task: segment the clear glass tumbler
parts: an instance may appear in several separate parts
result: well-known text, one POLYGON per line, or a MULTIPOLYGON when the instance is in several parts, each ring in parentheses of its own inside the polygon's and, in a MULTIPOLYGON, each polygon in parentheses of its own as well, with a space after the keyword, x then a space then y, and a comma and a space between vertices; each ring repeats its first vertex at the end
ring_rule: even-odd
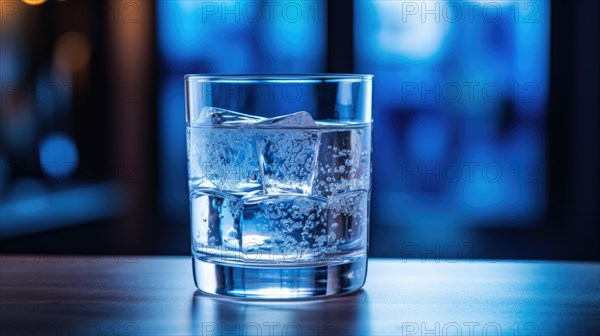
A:
POLYGON ((185 75, 187 137, 193 266, 196 287, 202 292, 237 297, 280 299, 318 297, 354 291, 362 287, 366 279, 371 179, 372 76, 349 74, 318 74, 314 75, 185 75))

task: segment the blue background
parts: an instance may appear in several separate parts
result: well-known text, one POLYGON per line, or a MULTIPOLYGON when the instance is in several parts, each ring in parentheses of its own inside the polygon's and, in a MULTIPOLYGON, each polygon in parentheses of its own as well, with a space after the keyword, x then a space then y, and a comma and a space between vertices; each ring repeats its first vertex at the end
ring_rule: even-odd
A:
POLYGON ((35 6, 21 1, 3 1, 0 7, 0 253, 163 254, 189 254, 189 203, 187 186, 183 76, 189 73, 241 74, 374 73, 373 188, 371 202, 370 254, 377 257, 492 258, 598 259, 599 141, 597 1, 447 1, 310 1, 211 1, 189 0, 93 2, 95 1, 47 1, 35 6))

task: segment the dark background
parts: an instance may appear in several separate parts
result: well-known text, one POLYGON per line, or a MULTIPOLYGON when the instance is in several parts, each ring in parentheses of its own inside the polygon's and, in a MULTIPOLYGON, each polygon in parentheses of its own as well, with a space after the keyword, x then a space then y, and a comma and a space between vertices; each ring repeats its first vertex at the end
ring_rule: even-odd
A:
POLYGON ((259 18, 244 16, 249 2, 230 2, 223 8, 216 2, 84 1, 45 1, 35 6, 22 1, 1 1, 1 71, 2 91, 0 121, 0 253, 153 254, 189 254, 189 224, 185 174, 183 73, 270 73, 353 72, 374 73, 374 167, 370 241, 371 256, 450 260, 465 258, 512 259, 567 259, 598 260, 599 149, 598 144, 598 3, 594 1, 515 1, 520 10, 538 8, 542 14, 529 26, 510 20, 508 4, 490 2, 502 10, 504 21, 468 22, 425 16, 415 31, 453 29, 440 52, 423 55, 430 40, 407 40, 398 32, 411 33, 406 11, 423 9, 404 3, 392 11, 385 2, 349 1, 280 2, 281 9, 291 3, 319 14, 297 21, 289 17, 259 18), (435 88, 435 83, 483 77, 506 86, 494 69, 514 70, 516 84, 533 83, 544 91, 531 106, 509 99, 487 102, 461 100, 453 105, 442 99, 401 99, 407 84, 435 88), (503 168, 535 163, 534 180, 517 179, 491 198, 501 185, 484 179, 474 195, 438 171, 416 177, 402 169, 471 162, 473 152, 483 156, 481 165, 492 162, 503 168), (535 26, 541 39, 518 43, 504 43, 506 36, 514 36, 535 26), (532 80, 515 69, 518 59, 527 59, 531 67, 547 62, 532 80), (493 141, 483 131, 489 128, 497 132, 493 141), (468 148, 478 143, 487 144, 476 151, 468 148))

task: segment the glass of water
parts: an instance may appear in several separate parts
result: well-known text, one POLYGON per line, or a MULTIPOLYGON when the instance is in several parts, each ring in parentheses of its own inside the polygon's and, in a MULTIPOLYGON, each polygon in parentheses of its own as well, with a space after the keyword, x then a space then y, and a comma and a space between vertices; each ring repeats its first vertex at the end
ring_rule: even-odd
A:
POLYGON ((349 74, 318 74, 314 75, 185 75, 187 139, 193 268, 196 286, 201 292, 237 297, 279 299, 318 297, 355 291, 362 287, 366 279, 371 177, 372 76, 349 74))

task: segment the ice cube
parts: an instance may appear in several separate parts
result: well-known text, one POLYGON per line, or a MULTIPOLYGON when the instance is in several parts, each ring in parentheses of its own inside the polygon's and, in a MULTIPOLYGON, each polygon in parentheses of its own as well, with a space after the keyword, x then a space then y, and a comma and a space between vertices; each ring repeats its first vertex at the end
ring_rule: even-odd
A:
POLYGON ((339 251, 356 249, 357 247, 364 248, 365 241, 364 236, 366 233, 368 223, 369 199, 369 195, 367 191, 363 190, 347 192, 337 195, 328 201, 327 205, 328 215, 327 213, 328 233, 328 253, 334 253, 339 251))
POLYGON ((305 111, 301 111, 294 113, 290 114, 273 118, 263 120, 256 123, 257 126, 287 127, 316 127, 317 125, 309 113, 305 111))
POLYGON ((204 107, 193 121, 188 131, 188 153, 190 176, 190 183, 196 187, 205 188, 215 188, 235 194, 241 194, 251 191, 262 189, 259 167, 258 154, 254 133, 248 126, 266 118, 246 114, 215 107, 204 107), (198 128, 194 126, 238 126, 230 128, 198 128))
MULTIPOLYGON (((327 246, 327 202, 325 198, 305 196, 276 195, 278 196, 262 196, 245 200, 242 218, 242 225, 244 233, 242 237, 244 248, 251 250, 260 250, 271 253, 269 257, 277 258, 287 262, 299 262, 312 260, 316 257, 323 255, 327 246)), ((268 256, 262 255, 263 260, 268 256)))
POLYGON ((244 127, 226 128, 207 128, 189 127, 188 132, 188 156, 191 187, 206 188, 214 188, 234 194, 242 195, 248 192, 262 189, 260 169, 257 149, 253 131, 244 127))
POLYGON ((370 185, 370 129, 361 129, 347 129, 327 130, 322 132, 321 137, 321 143, 318 153, 317 166, 314 180, 312 194, 330 198, 344 192, 355 190, 368 190, 370 185))
POLYGON ((203 108, 192 122, 195 125, 204 125, 208 126, 213 125, 238 125, 249 124, 264 120, 266 120, 266 118, 246 114, 215 107, 207 107, 209 106, 203 108))
POLYGON ((257 144, 261 158, 261 171, 263 175, 262 180, 265 193, 270 194, 287 193, 310 194, 312 181, 316 165, 317 151, 319 144, 319 132, 311 128, 317 126, 308 112, 301 111, 294 113, 265 120, 255 123, 257 144), (309 128, 305 130, 300 128, 309 128))
MULTIPOLYGON (((235 249, 240 247, 240 223, 243 206, 241 200, 226 193, 208 190, 203 190, 197 193, 193 192, 190 194, 193 241, 196 247, 211 249, 209 248, 220 246, 235 249)), ((205 250, 202 252, 209 252, 209 250, 205 250)))
POLYGON ((319 132, 314 128, 316 124, 308 112, 302 111, 279 117, 268 119, 213 107, 205 107, 194 125, 221 125, 238 127, 192 129, 189 141, 190 147, 190 180, 200 187, 215 188, 240 195, 261 190, 266 194, 289 193, 310 194, 312 187, 311 183, 316 166, 317 151, 319 147, 319 132))

